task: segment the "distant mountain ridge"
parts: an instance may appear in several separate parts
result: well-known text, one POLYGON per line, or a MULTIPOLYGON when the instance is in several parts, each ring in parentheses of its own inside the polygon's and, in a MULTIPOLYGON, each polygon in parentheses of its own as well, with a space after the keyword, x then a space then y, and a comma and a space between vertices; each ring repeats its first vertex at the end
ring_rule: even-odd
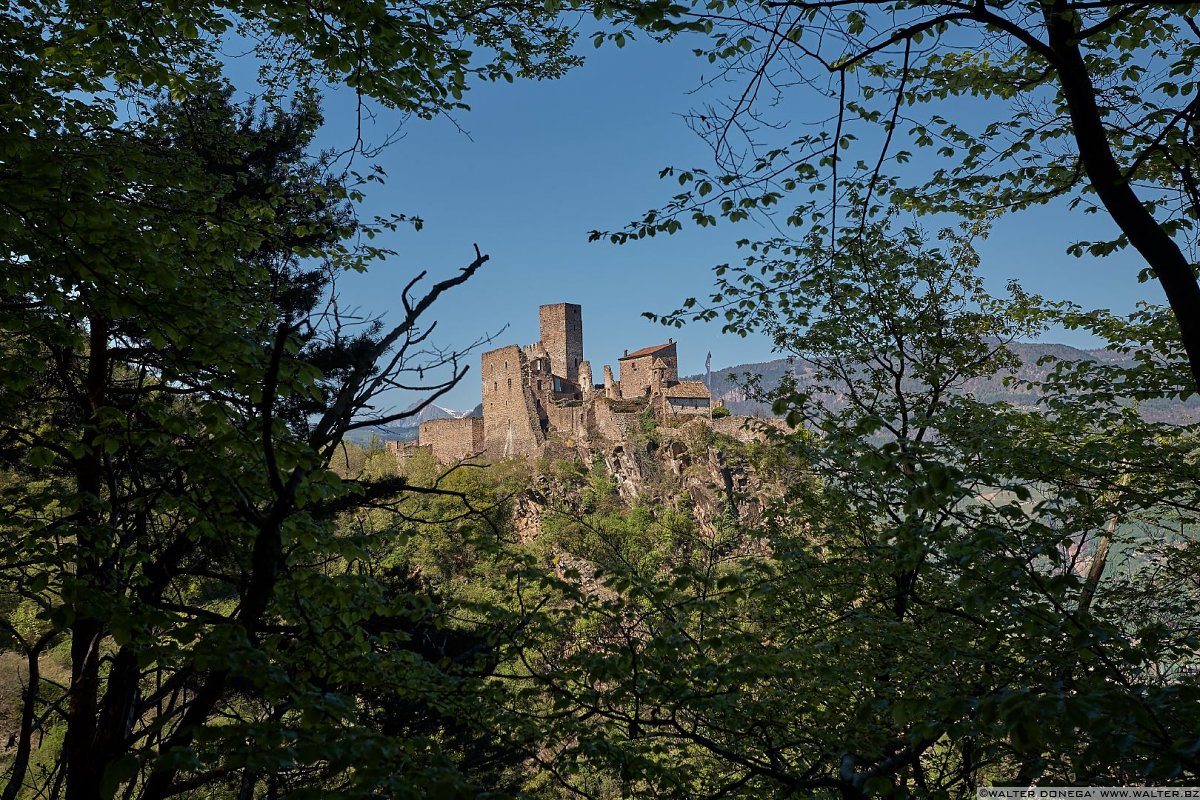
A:
MULTIPOLYGON (((481 406, 477 406, 475 409, 463 410, 450 409, 433 404, 429 404, 415 415, 396 424, 401 427, 417 427, 423 422, 439 419, 457 419, 474 416, 476 411, 482 412, 481 406)), ((410 411, 416 408, 419 403, 409 407, 410 411)))
MULTIPOLYGON (((769 405, 748 398, 742 387, 746 375, 760 375, 760 386, 766 389, 777 387, 785 375, 794 375, 800 387, 807 384, 805 362, 799 359, 790 362, 785 358, 771 361, 736 365, 712 371, 711 388, 714 400, 721 399, 733 414, 766 417, 774 416, 769 405)), ((1053 364, 1037 364, 1042 357, 1051 356, 1064 360, 1087 360, 1115 364, 1131 362, 1126 355, 1103 349, 1081 349, 1058 343, 1044 342, 1018 342, 1007 345, 1022 361, 1014 376, 1022 380, 1038 380, 1046 377, 1053 368, 1053 364)), ((1019 406, 1034 406, 1039 398, 1035 393, 1003 384, 1007 372, 999 375, 969 380, 964 387, 966 393, 985 402, 1006 402, 1019 406)), ((1149 401, 1142 404, 1143 415, 1148 419, 1169 422, 1188 422, 1200 419, 1200 398, 1193 397, 1189 402, 1149 401)), ((695 380, 703 380, 703 374, 688 377, 695 380)))
MULTIPOLYGON (((374 436, 384 440, 412 441, 418 439, 418 430, 421 423, 432 420, 445 419, 457 419, 482 416, 482 404, 468 410, 450 409, 433 404, 429 404, 414 415, 389 425, 375 425, 353 431, 346 437, 349 441, 366 445, 374 436)), ((416 402, 406 410, 414 410, 421 402, 416 402)))

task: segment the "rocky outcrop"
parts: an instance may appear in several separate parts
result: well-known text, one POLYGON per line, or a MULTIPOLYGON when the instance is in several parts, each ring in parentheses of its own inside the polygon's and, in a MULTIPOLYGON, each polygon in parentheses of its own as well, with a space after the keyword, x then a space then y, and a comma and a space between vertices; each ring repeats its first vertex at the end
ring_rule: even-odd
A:
POLYGON ((782 490, 760 475, 748 458, 742 437, 728 437, 714 432, 708 420, 694 420, 677 427, 660 427, 648 432, 631 430, 619 441, 596 439, 556 449, 559 460, 545 459, 542 464, 543 471, 534 477, 529 489, 514 503, 514 522, 519 539, 526 542, 539 535, 541 525, 547 514, 585 507, 582 497, 587 481, 579 477, 589 470, 603 470, 602 478, 609 480, 623 504, 643 503, 652 507, 689 508, 702 530, 712 530, 724 520, 732 519, 748 526, 758 523, 767 499, 782 490), (577 468, 574 486, 554 474, 553 464, 570 457, 577 468))

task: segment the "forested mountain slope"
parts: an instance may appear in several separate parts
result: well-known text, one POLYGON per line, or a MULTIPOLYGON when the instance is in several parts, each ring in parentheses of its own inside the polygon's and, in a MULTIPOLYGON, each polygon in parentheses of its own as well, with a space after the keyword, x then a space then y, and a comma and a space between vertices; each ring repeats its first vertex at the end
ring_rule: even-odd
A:
MULTIPOLYGON (((1042 381, 1054 368, 1057 361, 1094 361, 1104 364, 1128 366, 1134 362, 1130 356, 1104 349, 1085 350, 1058 343, 1046 342, 1020 342, 1007 345, 1022 361, 1015 373, 1005 372, 982 378, 975 378, 965 382, 964 391, 977 399, 987 402, 1005 402, 1018 406, 1032 406, 1038 403, 1038 391, 1026 383, 1042 381)), ((711 371, 711 384, 714 400, 719 399, 735 414, 754 416, 772 416, 770 404, 755 399, 744 387, 749 376, 760 376, 759 385, 768 390, 779 385, 786 375, 794 376, 800 389, 811 385, 811 366, 800 360, 782 358, 770 361, 735 365, 711 371)), ((1200 398, 1194 397, 1186 402, 1152 400, 1142 403, 1142 415, 1149 420, 1167 422, 1192 422, 1200 418, 1200 398)), ((692 375, 687 379, 704 380, 702 375, 692 375)))

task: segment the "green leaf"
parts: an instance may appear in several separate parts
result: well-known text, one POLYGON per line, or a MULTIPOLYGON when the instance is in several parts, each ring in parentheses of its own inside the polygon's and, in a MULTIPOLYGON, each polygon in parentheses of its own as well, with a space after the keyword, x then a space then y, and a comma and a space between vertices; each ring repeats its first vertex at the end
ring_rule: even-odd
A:
POLYGON ((108 765, 101 778, 99 786, 100 796, 106 800, 111 800, 117 793, 121 786, 131 781, 137 776, 139 769, 139 763, 137 757, 130 755, 126 755, 108 765))

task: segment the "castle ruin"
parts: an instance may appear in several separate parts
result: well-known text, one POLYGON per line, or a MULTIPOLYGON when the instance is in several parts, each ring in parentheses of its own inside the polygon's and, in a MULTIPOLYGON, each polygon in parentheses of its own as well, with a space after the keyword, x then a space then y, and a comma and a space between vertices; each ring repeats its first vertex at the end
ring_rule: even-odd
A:
POLYGON ((622 440, 649 409, 661 423, 688 416, 711 419, 711 394, 704 382, 679 380, 676 344, 672 341, 626 353, 619 358, 616 378, 610 365, 602 366, 602 382, 596 385, 590 363, 584 359, 582 310, 580 304, 562 303, 539 306, 540 341, 526 346, 509 345, 481 354, 482 418, 427 421, 419 427, 419 444, 430 447, 440 461, 453 461, 480 454, 495 459, 540 455, 552 437, 580 440, 622 440))

